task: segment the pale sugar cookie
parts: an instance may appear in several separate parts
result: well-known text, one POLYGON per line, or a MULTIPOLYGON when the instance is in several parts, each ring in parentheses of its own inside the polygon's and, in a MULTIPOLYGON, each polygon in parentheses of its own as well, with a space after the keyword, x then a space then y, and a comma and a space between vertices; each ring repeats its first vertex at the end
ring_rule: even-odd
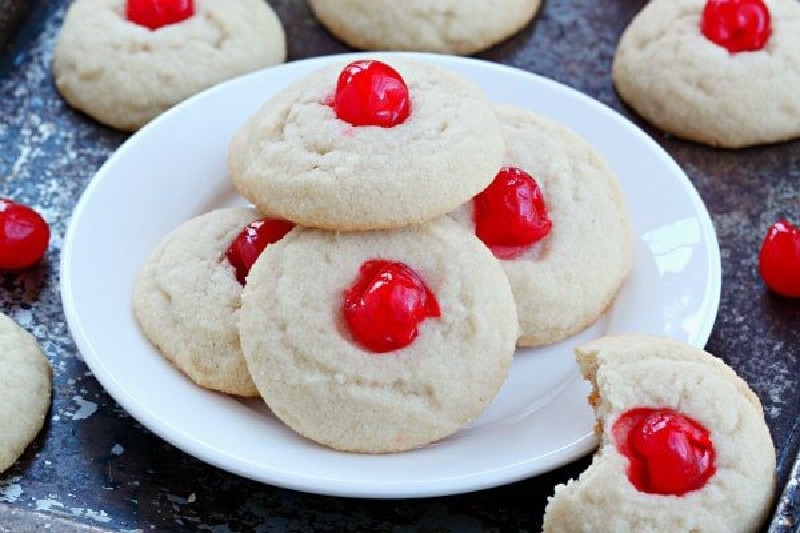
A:
POLYGON ((238 396, 257 396, 258 392, 250 377, 241 350, 236 322, 242 288, 234 267, 227 258, 226 251, 242 229, 259 217, 251 208, 227 208, 210 212, 187 221, 165 236, 147 260, 137 278, 133 296, 133 309, 143 332, 165 358, 193 381, 202 387, 238 396))
POLYGON ((503 156, 503 142, 498 122, 483 92, 470 81, 446 69, 425 63, 392 58, 386 62, 366 60, 326 67, 294 83, 269 99, 234 136, 229 153, 229 169, 234 187, 264 214, 281 217, 305 226, 339 230, 387 229, 423 222, 447 213, 489 184, 503 156), (340 118, 339 102, 349 114, 340 118), (375 119, 383 125, 357 121, 375 119), (338 89, 344 79, 355 80, 338 89))
POLYGON ((786 140, 800 136, 800 16, 800 3, 794 0, 748 0, 733 2, 725 0, 653 0, 645 5, 622 35, 613 63, 613 79, 621 98, 648 121, 664 131, 686 139, 720 147, 735 148, 786 140), (733 39, 723 40, 723 35, 731 35, 733 39))
POLYGON ((50 405, 51 393, 52 370, 46 358, 32 335, 20 327, 10 318, 0 313, 0 472, 4 471, 16 461, 42 428, 50 405))
POLYGON ((590 467, 576 480, 557 487, 545 510, 544 533, 586 533, 602 531, 701 532, 748 533, 758 531, 769 513, 775 480, 775 452, 758 398, 736 374, 720 360, 698 348, 665 338, 630 335, 597 339, 577 348, 578 362, 586 379, 595 386, 591 399, 597 417, 601 443, 590 467))
POLYGON ((55 46, 53 65, 56 86, 67 102, 103 123, 122 130, 134 131, 180 101, 224 80, 284 61, 286 54, 285 36, 280 21, 267 3, 262 0, 194 0, 194 13, 188 18, 154 29, 127 19, 127 0, 75 0, 69 8, 55 46))
POLYGON ((506 149, 502 165, 506 170, 498 176, 491 186, 452 214, 463 226, 476 233, 496 252, 509 279, 516 301, 521 328, 520 345, 535 346, 555 342, 582 330, 597 320, 612 302, 632 268, 633 244, 627 206, 617 179, 601 155, 581 137, 569 130, 532 112, 497 104, 493 109, 501 122, 506 149), (539 195, 538 204, 532 200, 537 189, 539 195))
POLYGON ((342 233, 296 228, 279 242, 267 248, 254 265, 243 294, 239 325, 243 349, 252 377, 267 404, 279 419, 306 438, 339 450, 372 453, 403 451, 447 437, 481 414, 506 380, 519 328, 510 287, 499 263, 478 240, 446 217, 429 223, 393 231, 342 233))
POLYGON ((540 0, 505 0, 501 5, 480 0, 406 0, 402 1, 382 0, 310 0, 311 7, 320 22, 339 39, 356 48, 371 50, 401 50, 461 54, 470 54, 478 52, 504 40, 519 31, 530 22, 540 7, 540 0))

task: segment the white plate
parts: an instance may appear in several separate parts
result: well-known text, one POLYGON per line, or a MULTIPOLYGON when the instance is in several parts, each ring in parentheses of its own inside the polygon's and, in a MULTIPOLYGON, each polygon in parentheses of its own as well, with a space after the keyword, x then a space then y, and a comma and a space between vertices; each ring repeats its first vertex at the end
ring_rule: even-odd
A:
POLYGON ((708 213, 686 175, 654 141, 612 110, 580 93, 549 80, 504 66, 463 58, 416 55, 420 58, 451 68, 481 84, 492 100, 529 108, 573 128, 604 154, 620 179, 629 202, 636 239, 635 269, 612 308, 591 330, 554 346, 518 352, 505 387, 481 418, 449 439, 413 452, 375 456, 334 452, 302 439, 275 420, 259 402, 242 402, 195 387, 161 358, 140 333, 131 310, 131 288, 140 266, 161 238, 181 222, 213 208, 242 202, 230 186, 226 172, 226 152, 230 136, 265 99, 294 79, 331 62, 344 62, 343 56, 307 60, 268 69, 225 83, 181 104, 132 136, 101 168, 78 203, 66 235, 61 264, 62 298, 69 326, 84 359, 105 389, 143 425, 184 451, 221 468, 262 482, 316 493, 364 497, 417 497, 458 493, 503 484, 545 472, 589 452, 595 444, 592 414, 586 402, 587 386, 579 376, 571 349, 578 341, 613 332, 644 332, 669 336, 702 347, 711 331, 719 301, 721 275, 718 244, 708 213))

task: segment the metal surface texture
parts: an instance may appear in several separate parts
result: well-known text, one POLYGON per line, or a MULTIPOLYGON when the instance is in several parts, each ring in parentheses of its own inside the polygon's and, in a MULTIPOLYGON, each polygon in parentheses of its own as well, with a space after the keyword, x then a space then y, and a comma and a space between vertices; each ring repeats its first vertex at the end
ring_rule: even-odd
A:
MULTIPOLYGON (((65 229, 75 204, 96 171, 128 136, 108 129, 67 106, 56 91, 50 67, 55 39, 69 1, 0 2, 0 195, 33 206, 48 220, 54 234, 44 263, 22 273, 0 273, 0 310, 36 336, 54 368, 54 395, 51 413, 43 431, 12 468, 0 475, 0 531, 208 531, 216 533, 258 531, 377 531, 408 532, 539 531, 546 499, 555 485, 575 476, 589 464, 587 457, 550 473, 501 487, 463 495, 416 500, 376 501, 326 497, 295 492, 253 482, 206 465, 157 438, 128 415, 101 388, 80 358, 67 328, 59 296, 58 260, 65 229)), ((671 154, 690 177, 710 211, 721 245, 723 274, 721 306, 707 349, 731 365, 760 397, 779 456, 775 515, 765 528, 774 533, 797 531, 800 512, 797 457, 800 439, 800 300, 781 299, 766 291, 757 273, 757 254, 767 227, 784 216, 800 224, 800 141, 735 151, 718 150, 678 140, 652 129, 621 103, 611 83, 611 63, 620 33, 646 1, 546 0, 535 20, 519 34, 478 56, 552 78, 598 99, 644 128, 671 154)), ((317 23, 303 0, 272 0, 287 32, 290 60, 349 51, 317 23)))

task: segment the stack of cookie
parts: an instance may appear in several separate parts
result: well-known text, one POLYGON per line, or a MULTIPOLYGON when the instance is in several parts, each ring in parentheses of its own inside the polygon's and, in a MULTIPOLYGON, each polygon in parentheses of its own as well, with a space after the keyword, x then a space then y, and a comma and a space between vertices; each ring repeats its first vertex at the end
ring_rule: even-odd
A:
POLYGON ((574 133, 527 111, 491 104, 474 84, 452 72, 424 63, 393 59, 389 62, 363 60, 321 70, 275 94, 235 135, 229 151, 229 170, 235 188, 256 207, 218 210, 189 221, 165 238, 143 269, 134 292, 134 309, 144 332, 167 359, 203 387, 244 396, 260 395, 278 418, 303 436, 339 450, 376 453, 408 450, 448 436, 478 416, 504 383, 517 344, 535 346, 560 340, 592 324, 609 305, 631 268, 632 250, 627 212, 617 181, 598 153, 574 133))

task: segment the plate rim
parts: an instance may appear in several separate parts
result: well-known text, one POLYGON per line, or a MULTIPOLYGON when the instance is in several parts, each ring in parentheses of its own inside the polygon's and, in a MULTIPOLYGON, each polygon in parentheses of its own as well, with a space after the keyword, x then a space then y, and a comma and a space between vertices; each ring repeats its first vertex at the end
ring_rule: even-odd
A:
MULTIPOLYGON (((691 180, 669 153, 650 136, 625 116, 591 96, 547 77, 512 66, 475 58, 423 53, 381 52, 336 54, 293 61, 246 74, 214 86, 185 100, 152 121, 126 139, 99 168, 86 186, 72 212, 62 245, 59 264, 60 294, 68 328, 82 358, 94 376, 110 396, 147 429, 182 451, 218 468, 255 481, 304 492, 331 496, 369 498, 413 498, 452 495, 500 486, 547 472, 586 455, 596 446, 597 438, 590 432, 568 445, 522 463, 506 465, 486 472, 473 472, 457 478, 463 483, 456 486, 442 483, 440 478, 405 483, 401 486, 387 482, 350 480, 342 487, 343 480, 314 477, 270 468, 270 477, 245 469, 247 461, 211 448, 199 441, 184 437, 183 433, 168 426, 161 418, 155 417, 119 384, 115 376, 108 372, 100 354, 95 354, 77 312, 71 279, 74 244, 80 220, 96 189, 107 179, 108 171, 123 154, 131 143, 199 100, 250 78, 257 78, 279 70, 291 76, 293 71, 364 57, 404 57, 444 63, 454 62, 473 65, 479 68, 534 78, 537 82, 571 94, 633 132, 644 143, 649 145, 669 167, 689 199, 700 224, 703 240, 707 243, 708 265, 704 284, 707 290, 703 306, 707 311, 687 342, 702 349, 710 337, 720 304, 722 279, 720 250, 716 232, 708 210, 691 180), (539 466, 531 468, 528 462, 534 462, 539 466), (222 457, 228 457, 232 461, 224 462, 222 457)), ((547 403, 553 402, 566 393, 570 383, 583 381, 576 369, 563 382, 547 403)))

